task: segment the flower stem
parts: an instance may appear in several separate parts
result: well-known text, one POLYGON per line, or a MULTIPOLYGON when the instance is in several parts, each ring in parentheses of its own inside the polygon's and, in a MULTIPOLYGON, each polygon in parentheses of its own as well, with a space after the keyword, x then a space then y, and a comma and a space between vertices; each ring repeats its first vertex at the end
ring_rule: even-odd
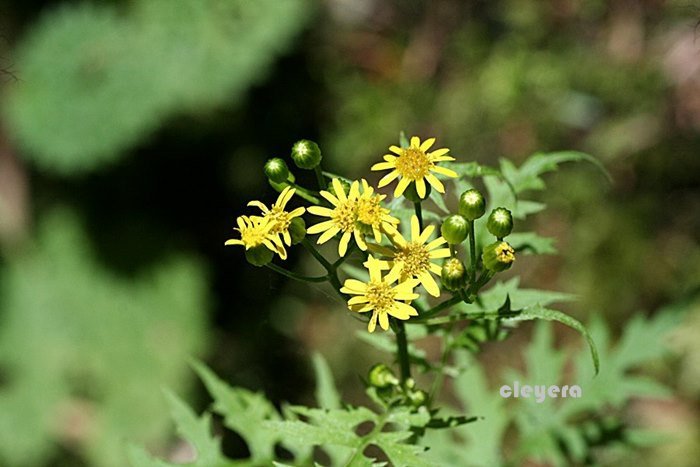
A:
POLYGON ((471 278, 472 286, 476 284, 477 270, 476 248, 475 239, 475 233, 474 222, 472 219, 469 223, 469 242, 470 248, 471 270, 471 278))
POLYGON ((418 219, 421 232, 423 229, 423 222, 422 209, 421 202, 414 202, 414 205, 415 213, 418 219))
POLYGON ((327 277, 328 280, 335 290, 338 295, 344 300, 346 299, 340 290, 342 287, 338 278, 336 267, 327 260, 315 247, 309 240, 307 236, 302 240, 302 244, 326 270, 328 272, 327 277))
POLYGON ((318 276, 316 277, 304 276, 288 270, 272 263, 265 264, 270 269, 280 274, 295 280, 309 282, 325 282, 330 278, 327 276, 318 276))
POLYGON ((321 203, 321 201, 318 197, 314 196, 311 191, 293 182, 287 181, 286 183, 290 186, 296 189, 296 193, 294 193, 309 202, 317 205, 321 203))
POLYGON ((314 170, 317 180, 319 187, 322 191, 327 189, 327 184, 322 171, 320 164, 314 168, 314 170))
POLYGON ((404 322, 399 319, 395 320, 396 325, 395 329, 397 344, 397 356, 400 368, 400 379, 402 387, 405 387, 406 381, 411 378, 410 362, 408 352, 408 345, 406 331, 404 322))

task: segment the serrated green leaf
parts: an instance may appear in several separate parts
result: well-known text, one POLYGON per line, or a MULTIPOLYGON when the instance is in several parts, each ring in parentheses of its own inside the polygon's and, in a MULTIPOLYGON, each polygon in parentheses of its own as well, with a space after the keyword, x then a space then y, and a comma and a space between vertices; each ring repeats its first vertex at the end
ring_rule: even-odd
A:
POLYGON ((522 252, 526 254, 556 254, 557 251, 554 245, 555 239, 550 237, 543 237, 534 232, 515 232, 508 236, 508 242, 518 253, 522 252))
POLYGON ((279 415, 273 405, 261 394, 252 392, 243 388, 230 386, 217 377, 212 371, 202 364, 194 362, 193 366, 214 399, 213 411, 223 416, 225 425, 239 434, 245 441, 250 451, 252 462, 269 463, 274 457, 274 444, 280 440, 275 434, 264 428, 263 422, 269 420, 280 420, 279 415))
POLYGON ((507 319, 517 321, 539 319, 549 321, 557 321, 578 331, 585 339, 588 344, 596 375, 598 374, 600 366, 600 360, 597 348, 593 339, 589 332, 583 324, 577 320, 559 311, 546 308, 538 305, 522 309, 518 315, 512 318, 507 319))

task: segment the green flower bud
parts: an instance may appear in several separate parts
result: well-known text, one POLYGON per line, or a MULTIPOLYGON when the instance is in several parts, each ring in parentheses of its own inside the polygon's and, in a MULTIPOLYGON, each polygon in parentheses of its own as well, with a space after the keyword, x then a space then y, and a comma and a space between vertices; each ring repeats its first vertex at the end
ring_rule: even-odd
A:
POLYGON ((263 245, 260 245, 246 250, 245 253, 246 260, 251 264, 255 266, 261 267, 271 262, 273 258, 274 254, 273 252, 263 245))
POLYGON ((425 391, 419 389, 417 390, 412 390, 408 391, 407 395, 410 402, 414 407, 419 407, 425 404, 427 400, 427 395, 425 391))
POLYGON ((493 210, 490 215, 487 222, 487 228, 491 234, 495 236, 500 240, 510 234, 513 228, 513 221, 511 212, 507 208, 500 207, 493 210))
POLYGON ((500 272, 510 268, 515 259, 515 251, 506 241, 498 241, 484 247, 482 258, 484 267, 493 272, 500 272))
POLYGON ((264 167, 264 171, 268 179, 276 183, 281 183, 286 181, 289 175, 289 170, 285 161, 279 158, 272 158, 267 161, 264 167))
POLYGON ((458 258, 448 258, 444 263, 442 268, 441 275, 442 283, 445 288, 450 291, 455 291, 466 286, 467 280, 468 279, 465 266, 458 258))
POLYGON ((441 228, 441 234, 446 239, 449 244, 454 245, 462 243, 467 237, 469 230, 469 222, 462 216, 458 214, 447 217, 443 222, 441 228))
POLYGON ((301 217, 295 217, 290 221, 289 231, 291 238, 292 244, 295 245, 301 242, 305 238, 306 234, 306 225, 304 219, 301 217))
POLYGON ((479 191, 475 189, 470 189, 461 194, 459 201, 459 213, 468 220, 472 221, 483 216, 485 212, 485 199, 479 191))
POLYGON ((293 144, 291 156, 296 165, 300 168, 305 169, 313 169, 320 164, 322 157, 319 146, 315 142, 308 140, 301 140, 293 144))
POLYGON ((399 381, 390 368, 389 368, 384 364, 380 363, 373 366, 369 371, 368 378, 370 385, 380 389, 398 385, 399 381))
POLYGON ((425 197, 421 198, 418 194, 416 189, 415 182, 411 182, 404 192, 403 195, 405 198, 414 203, 418 203, 428 198, 430 195, 432 189, 430 184, 426 184, 426 190, 425 197))

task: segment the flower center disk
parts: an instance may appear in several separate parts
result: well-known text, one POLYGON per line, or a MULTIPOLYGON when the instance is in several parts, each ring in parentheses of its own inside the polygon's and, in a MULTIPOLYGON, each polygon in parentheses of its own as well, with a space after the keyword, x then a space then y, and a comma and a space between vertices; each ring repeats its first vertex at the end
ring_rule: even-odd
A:
POLYGON ((373 305, 378 312, 386 311, 392 307, 393 305, 395 293, 390 285, 383 282, 370 282, 368 285, 366 295, 369 304, 373 305))
POLYGON ((395 261, 399 261, 403 263, 403 267, 402 271, 405 276, 415 276, 427 270, 430 265, 430 257, 425 245, 414 242, 410 242, 399 249, 394 258, 395 261))
POLYGON ((396 169, 402 177, 412 180, 417 180, 426 176, 433 164, 425 153, 425 152, 417 148, 409 148, 404 150, 402 155, 396 160, 396 169))

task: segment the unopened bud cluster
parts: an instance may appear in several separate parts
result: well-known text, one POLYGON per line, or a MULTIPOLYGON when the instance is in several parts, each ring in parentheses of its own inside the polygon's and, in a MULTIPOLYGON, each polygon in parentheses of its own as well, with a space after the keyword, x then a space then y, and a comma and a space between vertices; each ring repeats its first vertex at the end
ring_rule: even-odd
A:
POLYGON ((385 402, 390 403, 398 399, 403 400, 405 404, 410 405, 416 408, 427 404, 427 392, 417 388, 415 382, 412 378, 407 379, 402 387, 399 380, 390 368, 384 364, 380 363, 373 366, 368 373, 368 382, 370 387, 375 389, 378 396, 382 398, 385 402))

